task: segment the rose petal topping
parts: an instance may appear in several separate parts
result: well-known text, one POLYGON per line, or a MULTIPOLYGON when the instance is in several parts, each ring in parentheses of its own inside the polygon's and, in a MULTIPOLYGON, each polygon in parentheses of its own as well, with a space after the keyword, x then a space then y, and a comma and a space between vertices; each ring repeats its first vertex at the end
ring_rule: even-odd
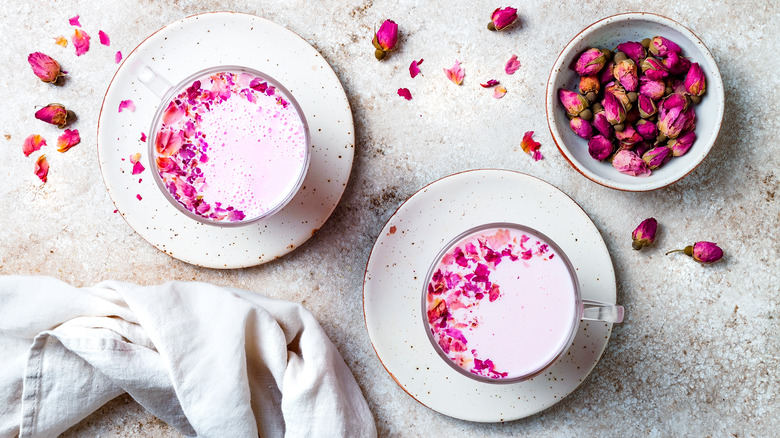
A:
POLYGON ((490 80, 483 84, 482 82, 480 85, 481 87, 486 88, 490 88, 495 86, 499 84, 499 81, 494 79, 490 79, 490 80))
POLYGON ((101 44, 106 46, 110 46, 110 40, 108 36, 104 31, 100 30, 99 30, 98 34, 99 36, 99 40, 101 44))
POLYGON ((56 36, 58 37, 54 37, 55 43, 56 44, 62 47, 66 47, 68 43, 67 39, 63 36, 56 36))
POLYGON ((57 141, 58 151, 63 153, 67 151, 74 146, 80 143, 81 139, 79 133, 77 129, 69 130, 71 129, 66 129, 63 134, 59 136, 57 141))
POLYGON ((115 57, 115 63, 120 63, 123 58, 121 51, 117 51, 115 57))
POLYGON ((411 78, 415 78, 420 72, 419 65, 423 63, 423 59, 418 60, 420 61, 412 61, 409 68, 411 78))
POLYGON ((75 16, 69 19, 69 24, 73 26, 77 26, 80 27, 81 25, 79 20, 80 16, 78 15, 75 16))
POLYGON ((397 92, 398 95, 405 98, 407 100, 411 100, 412 98, 412 96, 410 90, 406 88, 399 88, 397 92))
POLYGON ((67 123, 67 110, 63 105, 54 103, 55 104, 50 104, 36 111, 35 116, 38 119, 47 123, 55 125, 62 129, 67 123))
POLYGON ((81 56, 89 50, 90 43, 90 39, 89 35, 85 32, 79 29, 75 29, 72 39, 76 52, 76 56, 81 56))
POLYGON ((36 135, 31 135, 26 138, 23 144, 23 152, 25 156, 28 156, 34 152, 38 151, 47 144, 45 139, 39 135, 35 134, 36 135))
POLYGON ((521 142, 521 147, 523 151, 529 154, 537 161, 543 159, 542 155, 539 151, 541 144, 537 142, 532 138, 534 131, 529 131, 525 133, 523 138, 521 142))
POLYGON ((505 87, 501 86, 498 86, 494 89, 493 96, 495 99, 499 99, 503 97, 505 95, 507 91, 505 87))
POLYGON ((36 161, 34 169, 34 172, 44 184, 47 182, 47 177, 49 170, 49 164, 46 158, 45 154, 39 157, 36 161))
POLYGON ((44 82, 51 83, 55 83, 59 77, 64 76, 64 72, 62 72, 59 63, 47 55, 40 52, 35 52, 28 55, 28 62, 32 68, 34 74, 44 82))
POLYGON ((457 85, 461 85, 465 74, 463 69, 462 69, 458 60, 456 60, 453 67, 450 69, 443 69, 447 78, 457 85))
POLYGON ((135 112, 135 106, 132 100, 124 100, 122 101, 121 101, 118 108, 118 112, 120 113, 125 109, 126 109, 131 112, 135 112))

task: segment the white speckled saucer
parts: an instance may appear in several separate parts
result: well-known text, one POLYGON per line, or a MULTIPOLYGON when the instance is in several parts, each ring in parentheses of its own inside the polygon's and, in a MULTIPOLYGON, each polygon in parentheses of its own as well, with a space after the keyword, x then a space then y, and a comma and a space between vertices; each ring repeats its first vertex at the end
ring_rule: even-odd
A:
POLYGON ((367 266, 364 281, 364 313, 369 336, 379 358, 393 379, 411 396, 431 409, 452 417, 477 422, 496 422, 520 419, 548 408, 576 389, 596 365, 609 340, 613 324, 600 322, 581 322, 578 333, 567 353, 545 373, 525 382, 509 384, 482 383, 458 373, 439 356, 425 333, 420 300, 428 268, 442 247, 463 231, 484 223, 507 222, 527 225, 544 234, 557 243, 569 258, 577 273, 583 299, 616 303, 616 286, 613 265, 601 235, 584 211, 568 196, 548 183, 524 174, 503 170, 475 170, 452 175, 424 187, 403 204, 387 222, 373 248, 367 266))
POLYGON ((164 27, 147 38, 125 59, 112 80, 104 99, 98 123, 98 156, 106 187, 117 209, 134 230, 160 250, 182 261, 205 267, 226 269, 253 266, 275 259, 291 251, 309 239, 330 216, 344 191, 351 169, 354 152, 354 127, 350 106, 339 80, 329 65, 311 45, 288 29, 260 17, 241 13, 215 12, 188 17, 164 27), (196 71, 219 65, 241 65, 261 71, 281 81, 298 101, 308 121, 311 138, 311 161, 307 175, 298 194, 280 211, 268 218, 244 226, 224 227, 202 224, 184 215, 162 195, 148 165, 147 144, 139 139, 142 132, 147 134, 160 99, 130 73, 139 61, 147 64, 172 83, 177 83, 196 71), (148 168, 140 175, 131 175, 130 154, 142 152, 142 163, 148 168), (120 101, 132 99, 137 110, 118 112, 120 101))

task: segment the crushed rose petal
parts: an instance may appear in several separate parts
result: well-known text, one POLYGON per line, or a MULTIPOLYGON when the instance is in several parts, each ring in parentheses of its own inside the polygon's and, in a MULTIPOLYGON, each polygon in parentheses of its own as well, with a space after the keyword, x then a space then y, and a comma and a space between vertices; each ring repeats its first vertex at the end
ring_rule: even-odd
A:
POLYGON ((68 40, 63 36, 56 36, 58 37, 54 37, 55 43, 55 44, 60 46, 62 47, 66 47, 68 43, 68 40))
POLYGON ((105 46, 110 46, 110 40, 108 36, 104 31, 100 30, 99 30, 98 34, 100 43, 105 46))
POLYGON ((142 132, 140 137, 140 141, 142 142, 146 142, 147 140, 147 135, 143 132, 142 132))
POLYGON ((490 88, 500 84, 500 82, 498 80, 494 79, 490 79, 490 80, 483 84, 484 83, 480 83, 480 86, 484 88, 490 88))
POLYGON ((34 152, 38 151, 44 146, 46 146, 46 140, 39 135, 35 134, 27 137, 23 144, 23 152, 25 156, 28 156, 34 152))
POLYGON ((115 61, 117 64, 120 63, 123 58, 122 53, 121 51, 117 51, 115 57, 115 61))
POLYGON ((512 55, 508 62, 507 62, 505 67, 505 71, 508 75, 512 75, 513 74, 521 67, 521 63, 517 60, 517 55, 512 55))
POLYGON ((75 29, 72 39, 76 52, 76 56, 81 56, 89 50, 90 46, 90 39, 89 35, 85 32, 79 29, 75 29))
POLYGON ((43 183, 47 183, 47 177, 49 170, 49 164, 46 158, 45 154, 39 157, 36 161, 34 169, 34 172, 43 183))
POLYGON ((124 100, 120 102, 118 109, 119 114, 120 113, 125 109, 126 109, 131 112, 135 112, 135 106, 133 102, 134 101, 127 99, 129 100, 124 100))
POLYGON ((60 135, 57 141, 58 151, 62 153, 67 152, 71 148, 81 142, 79 131, 76 129, 71 130, 67 128, 62 135, 60 135))
POLYGON ((143 199, 141 195, 139 194, 136 195, 136 196, 139 201, 141 201, 143 199))
POLYGON ((420 72, 419 65, 423 63, 423 59, 422 58, 418 61, 412 61, 409 68, 411 78, 415 78, 420 72))
POLYGON ((69 24, 73 26, 76 26, 81 27, 80 21, 79 20, 80 16, 78 15, 75 16, 69 19, 69 24))
POLYGON ((398 95, 406 99, 407 100, 411 100, 412 98, 412 96, 410 90, 406 88, 399 88, 397 92, 398 95))
POLYGON ((534 141, 532 137, 535 131, 529 131, 524 134, 524 136, 521 142, 521 147, 523 151, 531 155, 532 155, 533 159, 537 161, 544 159, 542 155, 539 151, 541 144, 538 142, 534 141))
POLYGON ((129 156, 129 161, 133 164, 132 175, 136 175, 142 173, 145 169, 145 168, 140 162, 141 157, 141 153, 134 153, 129 156))
POLYGON ((449 69, 443 69, 447 78, 457 85, 461 85, 465 74, 463 69, 460 65, 460 61, 456 60, 453 67, 449 69))
POLYGON ((499 99, 503 97, 506 93, 507 92, 506 88, 502 86, 499 86, 494 89, 493 96, 495 99, 499 99))

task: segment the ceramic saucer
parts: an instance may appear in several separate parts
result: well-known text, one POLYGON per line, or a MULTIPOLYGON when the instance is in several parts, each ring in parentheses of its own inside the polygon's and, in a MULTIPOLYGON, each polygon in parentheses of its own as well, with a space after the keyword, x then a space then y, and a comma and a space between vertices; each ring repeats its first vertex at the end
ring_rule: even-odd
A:
POLYGON ((238 268, 256 265, 275 259, 297 248, 315 233, 334 210, 345 188, 351 169, 354 152, 354 127, 349 103, 339 80, 329 65, 315 49, 296 34, 277 24, 253 15, 227 12, 217 12, 191 16, 164 27, 147 38, 125 59, 112 80, 104 99, 98 124, 98 156, 105 184, 116 207, 131 227, 154 246, 175 258, 196 265, 213 268, 238 268), (308 121, 311 137, 311 161, 308 173, 300 191, 282 210, 270 217, 244 226, 224 227, 203 224, 187 217, 172 205, 159 190, 149 169, 146 143, 140 140, 142 132, 147 135, 160 99, 132 75, 139 63, 145 63, 174 85, 198 70, 221 65, 241 65, 261 71, 281 81, 297 99, 308 121), (131 175, 130 154, 141 152, 146 171, 138 175, 131 175), (129 99, 135 103, 135 111, 118 112, 120 102, 129 99))
POLYGON ((404 391, 429 408, 452 417, 477 422, 496 422, 520 419, 552 406, 578 387, 596 365, 609 340, 612 324, 600 322, 581 322, 577 335, 567 353, 545 373, 525 382, 509 384, 482 383, 464 376, 451 367, 438 355, 425 332, 420 301, 426 274, 430 265, 442 247, 460 233, 480 224, 502 222, 524 224, 537 230, 556 242, 567 255, 576 270, 583 299, 616 303, 616 283, 612 262, 601 235, 587 215, 571 198, 548 183, 524 174, 502 170, 475 170, 452 175, 426 186, 401 205, 384 227, 371 252, 364 279, 364 312, 368 333, 377 355, 391 376, 404 391))

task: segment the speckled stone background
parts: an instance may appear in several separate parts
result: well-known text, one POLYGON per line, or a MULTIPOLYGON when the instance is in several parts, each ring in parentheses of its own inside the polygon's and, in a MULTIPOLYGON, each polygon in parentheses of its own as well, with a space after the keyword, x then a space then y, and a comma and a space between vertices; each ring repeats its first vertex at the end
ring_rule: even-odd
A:
MULTIPOLYGON (((625 193, 598 186, 576 173, 557 152, 544 120, 544 85, 556 55, 579 30, 605 16, 648 8, 644 1, 518 2, 522 25, 502 34, 485 31, 486 17, 500 4, 487 2, 325 0, 321 1, 73 1, 35 2, 8 0, 0 4, 0 168, 2 172, 0 220, 0 274, 51 275, 82 287, 108 278, 154 285, 169 280, 198 280, 243 288, 304 304, 315 313, 354 373, 375 416, 380 436, 675 436, 775 436, 780 428, 780 323, 779 302, 780 154, 778 54, 780 4, 772 0, 721 3, 695 0, 652 2, 654 11, 686 25, 708 45, 720 67, 725 83, 727 105, 721 135, 706 161, 680 183, 649 193, 625 193), (182 17, 215 9, 255 13, 292 29, 319 50, 341 78, 352 106, 356 127, 356 153, 351 180, 335 213, 310 241, 282 259, 263 266, 227 272, 198 268, 172 259, 145 242, 114 211, 101 178, 96 155, 96 124, 102 98, 116 67, 112 59, 117 49, 127 54, 151 32, 182 17), (526 419, 504 424, 474 424, 443 416, 414 401, 394 383, 375 356, 365 330, 361 301, 363 272, 374 239, 397 206, 425 184, 455 172, 475 168, 508 168, 543 178, 573 197, 589 214, 604 237, 616 269, 619 301, 627 307, 628 321, 616 327, 602 360, 582 386, 553 408, 526 419), (63 155, 55 151, 57 129, 32 118, 36 106, 61 101, 76 112, 83 143, 63 155), (25 59, 32 51, 43 51, 57 58, 70 75, 62 87, 43 84, 33 76, 25 59), (727 252, 724 261, 706 268, 683 256, 664 256, 664 252, 700 240, 717 241, 727 252), (373 58, 372 31, 386 17, 399 22, 402 36, 399 49, 381 64, 373 58), (20 151, 24 138, 33 132, 45 136, 51 167, 48 184, 42 185, 32 172, 36 155, 27 158, 20 151), (53 36, 73 34, 67 18, 77 14, 93 41, 89 53, 77 58, 71 43, 66 49, 53 44, 53 36), (662 224, 656 245, 640 253, 630 249, 632 227, 651 215, 662 224), (518 148, 526 130, 534 130, 546 159, 536 163, 518 148), (441 71, 461 59, 467 75, 462 87, 449 83, 441 71), (495 100, 477 82, 498 77, 509 91, 502 100, 495 100), (516 53, 523 66, 513 77, 503 74, 504 62, 516 53), (422 75, 412 80, 407 72, 410 61, 423 58, 422 75), (112 37, 110 49, 98 44, 99 28, 112 37), (395 94, 398 87, 408 87, 415 98, 408 102, 395 94)), ((67 437, 118 436, 171 437, 179 434, 123 395, 68 431, 67 437)))

